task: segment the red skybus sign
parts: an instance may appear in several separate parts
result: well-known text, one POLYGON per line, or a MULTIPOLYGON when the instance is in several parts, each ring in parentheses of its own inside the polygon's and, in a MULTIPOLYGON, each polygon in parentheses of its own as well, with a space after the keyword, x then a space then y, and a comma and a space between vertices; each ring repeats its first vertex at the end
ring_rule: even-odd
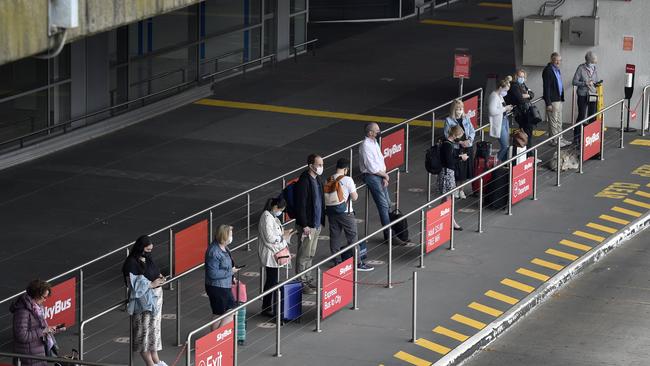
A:
POLYGON ((381 139, 381 149, 386 167, 387 172, 404 164, 405 158, 405 133, 403 128, 381 139))
POLYGON ((63 323, 68 328, 75 324, 76 318, 76 276, 69 279, 51 288, 51 295, 44 303, 45 319, 51 327, 63 323))
POLYGON ((427 211, 426 216, 426 254, 449 241, 451 237, 452 224, 451 205, 451 201, 449 200, 427 211))
POLYGON ((195 366, 233 366, 234 362, 234 322, 230 322, 216 330, 209 333, 196 341, 195 360, 195 366))
POLYGON ((533 170, 535 162, 533 157, 531 157, 513 167, 511 184, 512 204, 516 203, 531 195, 533 190, 533 170))
POLYGON ((347 260, 332 268, 323 273, 322 308, 322 319, 326 318, 350 303, 353 299, 353 288, 354 258, 348 258, 347 260))

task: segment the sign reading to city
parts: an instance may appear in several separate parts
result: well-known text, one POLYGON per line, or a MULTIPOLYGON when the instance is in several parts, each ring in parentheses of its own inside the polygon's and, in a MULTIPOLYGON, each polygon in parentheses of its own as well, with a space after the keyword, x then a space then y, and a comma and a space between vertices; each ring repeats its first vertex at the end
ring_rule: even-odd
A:
POLYGON ((512 204, 516 203, 531 195, 533 190, 533 182, 534 158, 531 157, 513 167, 511 184, 512 204))
POLYGON ((354 262, 354 258, 348 258, 348 259, 323 273, 322 308, 322 320, 349 304, 353 300, 354 262))
POLYGON ((479 126, 478 101, 478 95, 464 101, 464 111, 467 116, 475 129, 479 126))
POLYGON ((389 135, 381 138, 381 150, 383 154, 387 172, 402 165, 406 159, 404 154, 405 150, 405 134, 404 129, 396 131, 389 135))
POLYGON ((589 160, 591 158, 600 153, 601 149, 602 127, 602 121, 595 121, 585 126, 583 130, 583 137, 582 141, 583 145, 583 161, 589 160))
POLYGON ((453 77, 458 78, 469 79, 471 72, 470 73, 471 67, 471 55, 467 54, 459 53, 454 54, 454 62, 453 77))
POLYGON ((451 237, 452 223, 451 201, 449 200, 427 211, 426 216, 426 254, 449 241, 451 237))
POLYGON ((196 366, 234 366, 234 322, 231 322, 213 331, 196 341, 195 362, 196 366))
POLYGON ((44 303, 44 309, 45 319, 49 325, 54 326, 63 323, 68 328, 75 324, 76 318, 76 276, 69 279, 51 288, 51 295, 44 303))

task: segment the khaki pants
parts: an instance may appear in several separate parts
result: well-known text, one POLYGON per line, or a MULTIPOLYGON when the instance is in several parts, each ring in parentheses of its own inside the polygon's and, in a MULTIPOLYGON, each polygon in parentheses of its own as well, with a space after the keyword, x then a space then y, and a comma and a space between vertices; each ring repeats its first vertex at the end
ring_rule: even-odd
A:
MULTIPOLYGON (((312 228, 310 236, 303 238, 302 239, 303 227, 297 226, 298 244, 296 273, 299 273, 310 267, 317 250, 318 238, 322 228, 314 229, 312 228)), ((314 279, 310 271, 308 273, 300 277, 301 282, 308 283, 314 279)))
POLYGON ((546 111, 546 115, 549 128, 549 132, 550 136, 554 136, 562 131, 562 102, 552 102, 551 106, 553 111, 546 111))

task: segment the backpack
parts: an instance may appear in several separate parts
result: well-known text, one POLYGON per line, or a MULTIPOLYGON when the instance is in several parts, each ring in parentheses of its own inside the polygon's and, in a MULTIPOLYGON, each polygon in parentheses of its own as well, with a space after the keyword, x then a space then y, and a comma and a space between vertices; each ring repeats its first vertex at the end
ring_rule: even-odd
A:
POLYGON ((431 174, 436 175, 440 173, 442 169, 442 165, 440 157, 440 150, 441 146, 440 141, 432 146, 426 151, 425 160, 425 169, 431 174))
POLYGON ((344 194, 343 187, 340 182, 345 176, 341 175, 336 178, 333 176, 329 177, 323 188, 324 194, 324 199, 326 207, 326 211, 329 213, 344 213, 346 209, 346 203, 344 199, 344 194))
POLYGON ((492 144, 489 142, 485 141, 481 141, 476 144, 477 148, 476 155, 478 158, 482 158, 487 160, 491 156, 492 144))
POLYGON ((285 214, 291 219, 295 218, 295 202, 294 198, 295 186, 299 178, 293 178, 286 182, 285 188, 282 191, 280 196, 283 198, 286 203, 285 214))
MULTIPOLYGON (((405 219, 397 223, 392 226, 393 230, 393 235, 398 237, 401 241, 407 242, 410 240, 409 237, 408 224, 407 219, 405 219)), ((395 221, 403 216, 402 212, 398 208, 388 214, 391 222, 395 221)))

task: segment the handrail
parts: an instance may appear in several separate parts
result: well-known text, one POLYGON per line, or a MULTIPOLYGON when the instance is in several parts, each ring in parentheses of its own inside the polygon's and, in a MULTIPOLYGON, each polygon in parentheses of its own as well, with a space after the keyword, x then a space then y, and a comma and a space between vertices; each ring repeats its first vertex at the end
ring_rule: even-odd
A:
POLYGON ((475 177, 458 186, 452 190, 441 195, 435 198, 397 219, 355 242, 344 247, 337 252, 326 257, 310 267, 281 282, 243 303, 229 310, 224 314, 213 319, 207 323, 189 332, 186 339, 188 347, 188 351, 186 355, 186 366, 191 366, 191 349, 190 345, 192 336, 199 332, 229 316, 233 315, 241 309, 262 298, 277 291, 287 284, 329 262, 344 252, 351 250, 372 237, 386 230, 392 230, 393 226, 405 220, 416 213, 418 213, 435 202, 452 195, 457 191, 477 181, 481 180, 486 176, 497 170, 510 164, 519 158, 558 138, 575 127, 580 126, 601 114, 624 102, 624 98, 571 126, 516 155, 475 177))
POLYGON ((224 58, 236 55, 245 52, 243 48, 236 50, 222 54, 218 56, 207 59, 201 60, 201 65, 215 61, 217 61, 223 58, 224 58))
POLYGON ((245 71, 245 67, 251 64, 257 63, 260 62, 264 63, 263 62, 268 59, 273 59, 277 56, 274 54, 269 54, 271 55, 264 56, 241 64, 230 68, 215 72, 214 73, 202 76, 202 80, 213 78, 218 75, 231 71, 241 68, 242 68, 242 71, 245 71))
MULTIPOLYGON (((299 53, 297 48, 304 47, 305 47, 304 52, 308 52, 308 48, 307 46, 314 44, 318 42, 318 38, 316 38, 311 40, 295 45, 291 47, 293 51, 293 56, 296 63, 297 61, 297 57, 299 53)), ((312 54, 315 55, 315 47, 312 47, 312 54)))
POLYGON ((111 312, 119 309, 124 307, 128 302, 128 300, 123 300, 95 315, 87 319, 81 320, 79 331, 79 340, 78 344, 79 350, 79 356, 81 360, 83 360, 84 350, 84 344, 83 339, 85 326, 89 323, 111 312))
MULTIPOLYGON (((103 363, 87 361, 79 360, 73 360, 65 358, 51 357, 32 355, 21 354, 8 352, 0 352, 0 357, 8 357, 22 359, 27 359, 44 361, 57 363, 62 365, 67 364, 77 364, 91 366, 126 366, 128 365, 117 364, 103 363)), ((20 366, 20 363, 17 365, 20 366)))
POLYGON ((129 87, 137 86, 138 85, 156 80, 176 73, 180 71, 183 73, 183 82, 185 79, 185 75, 186 69, 185 67, 181 67, 176 69, 165 72, 158 74, 146 79, 140 80, 130 84, 129 87))
POLYGON ((648 106, 648 101, 647 92, 650 88, 650 84, 643 88, 642 95, 642 108, 641 129, 641 136, 645 136, 645 132, 646 128, 650 129, 650 126, 648 126, 648 112, 650 112, 646 109, 650 106, 648 106))

